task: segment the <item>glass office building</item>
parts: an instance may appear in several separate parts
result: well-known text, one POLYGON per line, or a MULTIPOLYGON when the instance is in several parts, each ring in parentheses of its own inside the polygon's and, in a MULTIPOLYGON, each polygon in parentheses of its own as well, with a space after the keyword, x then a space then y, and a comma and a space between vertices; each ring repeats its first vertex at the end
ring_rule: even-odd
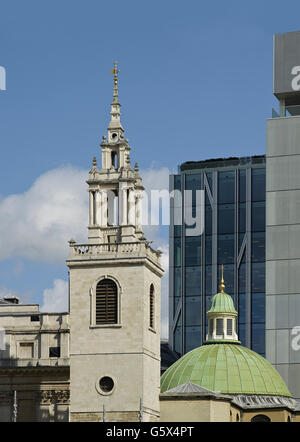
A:
POLYGON ((170 346, 179 356, 201 345, 206 338, 207 328, 206 312, 210 307, 212 296, 219 291, 221 265, 224 265, 225 292, 231 295, 239 313, 238 334, 242 344, 252 349, 261 355, 265 355, 265 155, 239 158, 217 159, 195 162, 186 162, 179 166, 178 175, 170 175, 170 191, 180 191, 175 199, 171 199, 170 212, 170 230, 169 341, 170 346), (183 215, 189 203, 194 217, 200 207, 196 195, 196 190, 202 190, 202 213, 204 213, 204 227, 202 232, 197 232, 192 237, 183 215), (184 221, 180 224, 178 213, 184 221))

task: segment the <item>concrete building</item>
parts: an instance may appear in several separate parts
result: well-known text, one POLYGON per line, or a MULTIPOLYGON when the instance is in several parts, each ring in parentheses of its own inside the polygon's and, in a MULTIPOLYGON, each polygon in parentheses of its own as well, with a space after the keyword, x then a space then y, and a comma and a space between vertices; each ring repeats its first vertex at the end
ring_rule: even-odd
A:
POLYGON ((53 420, 82 421, 101 421, 105 419, 112 421, 159 421, 160 362, 160 281, 163 271, 160 262, 161 252, 151 248, 142 231, 141 195, 143 188, 137 165, 132 169, 130 159, 130 149, 120 119, 120 104, 118 99, 117 70, 115 65, 113 99, 107 137, 102 137, 102 168, 98 169, 95 157, 87 183, 89 187, 89 210, 88 243, 79 245, 73 239, 69 241, 70 251, 67 263, 69 270, 69 313, 59 314, 40 314, 37 306, 20 305, 5 300, 0 306, 0 325, 5 332, 4 350, 0 350, 0 379, 3 399, 7 398, 6 402, 1 401, 0 420, 11 420, 17 404, 17 420, 33 421, 53 420), (14 405, 12 394, 17 391, 17 401, 14 405))
POLYGON ((70 270, 70 392, 71 396, 70 421, 98 421, 102 419, 104 409, 108 420, 121 421, 151 421, 159 419, 160 351, 160 280, 163 273, 160 262, 161 252, 153 250, 144 236, 142 229, 141 196, 143 188, 137 165, 132 169, 130 161, 130 149, 120 119, 120 105, 118 97, 117 70, 115 65, 114 74, 115 81, 110 121, 107 134, 101 143, 102 153, 102 168, 98 170, 95 158, 88 179, 90 203, 90 216, 88 230, 88 244, 77 244, 74 240, 70 241, 70 253, 67 263, 70 270))
POLYGON ((300 398, 300 352, 299 339, 300 327, 300 195, 300 88, 299 83, 300 61, 300 31, 276 35, 274 39, 274 94, 279 100, 279 113, 273 112, 274 118, 267 120, 266 175, 266 356, 274 365, 281 374, 295 397, 300 398))
POLYGON ((265 355, 265 155, 253 157, 214 159, 204 161, 186 162, 180 165, 178 174, 170 176, 170 191, 180 191, 179 197, 171 201, 170 229, 169 316, 169 341, 172 349, 181 355, 202 344, 207 333, 207 322, 206 313, 209 308, 213 294, 216 293, 220 269, 223 263, 229 292, 233 295, 239 314, 238 332, 242 343, 262 355, 265 355), (196 232, 182 221, 183 215, 189 208, 193 213, 193 217, 197 218, 197 211, 204 212, 204 222, 203 231, 196 232), (203 211, 201 205, 201 199, 196 199, 196 191, 204 191, 203 211), (192 192, 191 202, 188 201, 188 192, 192 192), (178 220, 183 225, 176 225, 178 220))
POLYGON ((69 420, 69 405, 70 401, 69 388, 70 371, 69 362, 69 313, 40 313, 38 305, 26 305, 18 304, 17 298, 0 301, 0 329, 3 333, 0 349, 0 422, 10 422, 15 416, 18 421, 56 422, 69 420))

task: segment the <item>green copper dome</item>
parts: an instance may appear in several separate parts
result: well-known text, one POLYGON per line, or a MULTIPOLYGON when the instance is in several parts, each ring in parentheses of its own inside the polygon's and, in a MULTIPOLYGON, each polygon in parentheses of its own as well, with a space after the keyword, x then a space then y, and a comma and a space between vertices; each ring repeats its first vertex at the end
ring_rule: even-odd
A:
POLYGON ((215 294, 212 300, 211 307, 207 314, 214 313, 229 313, 237 315, 238 314, 234 307, 234 305, 233 300, 231 296, 223 292, 222 292, 215 294))
POLYGON ((161 378, 161 393, 188 382, 198 385, 207 389, 227 394, 245 394, 274 395, 292 397, 280 375, 270 363, 264 358, 253 351, 238 344, 219 343, 202 346, 191 351, 183 356, 170 367, 166 371, 161 378))

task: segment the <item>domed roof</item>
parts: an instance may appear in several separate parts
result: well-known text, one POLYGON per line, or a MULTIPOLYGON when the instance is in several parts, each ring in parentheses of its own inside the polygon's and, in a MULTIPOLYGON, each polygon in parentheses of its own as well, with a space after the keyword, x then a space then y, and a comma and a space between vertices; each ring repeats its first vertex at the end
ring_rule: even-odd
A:
POLYGON ((236 315, 239 313, 235 310, 233 301, 232 297, 224 292, 220 292, 215 295, 212 299, 211 307, 207 314, 214 313, 230 313, 236 315))
POLYGON ((161 378, 161 391, 162 393, 185 383, 190 382, 206 389, 228 394, 245 394, 274 395, 290 397, 292 396, 276 369, 264 358, 253 351, 238 344, 222 343, 216 343, 202 346, 191 351, 183 356, 170 367, 166 371, 161 378))

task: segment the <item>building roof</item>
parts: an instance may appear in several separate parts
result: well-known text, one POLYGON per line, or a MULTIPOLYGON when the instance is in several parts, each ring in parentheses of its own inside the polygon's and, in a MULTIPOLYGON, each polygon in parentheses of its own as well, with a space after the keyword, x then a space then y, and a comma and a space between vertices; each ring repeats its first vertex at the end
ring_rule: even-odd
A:
POLYGON ((211 307, 209 311, 207 313, 208 315, 212 313, 227 313, 236 315, 238 314, 234 306, 232 297, 226 293, 222 292, 215 294, 212 300, 211 307))
POLYGON ((240 167, 247 166, 257 164, 265 164, 265 155, 254 155, 256 156, 240 157, 218 158, 209 159, 200 161, 188 161, 183 163, 179 166, 180 172, 192 170, 197 169, 216 168, 229 167, 227 166, 237 167, 242 166, 240 167))
POLYGON ((161 392, 163 393, 178 386, 188 382, 192 383, 209 390, 216 391, 227 394, 270 395, 289 397, 292 396, 281 377, 274 367, 264 358, 253 351, 236 343, 213 343, 196 348, 183 356, 168 369, 161 377, 161 392))

